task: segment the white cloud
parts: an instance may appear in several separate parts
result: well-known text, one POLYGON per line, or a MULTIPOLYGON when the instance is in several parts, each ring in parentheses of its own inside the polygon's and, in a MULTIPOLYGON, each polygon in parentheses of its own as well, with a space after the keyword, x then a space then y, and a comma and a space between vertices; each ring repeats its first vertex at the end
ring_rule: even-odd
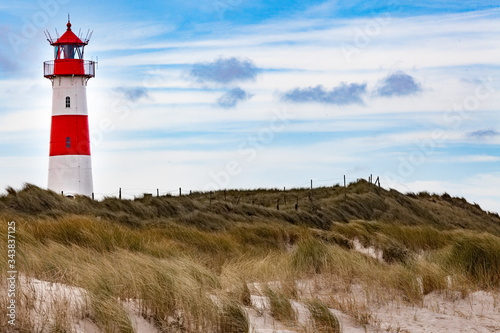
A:
POLYGON ((500 188, 500 173, 486 173, 484 174, 478 174, 461 179, 458 179, 457 182, 443 181, 431 181, 425 180, 410 182, 400 186, 400 189, 405 192, 409 190, 413 192, 426 191, 441 194, 445 192, 453 196, 464 197, 470 202, 476 202, 484 209, 490 211, 500 213, 500 194, 497 189, 500 188))

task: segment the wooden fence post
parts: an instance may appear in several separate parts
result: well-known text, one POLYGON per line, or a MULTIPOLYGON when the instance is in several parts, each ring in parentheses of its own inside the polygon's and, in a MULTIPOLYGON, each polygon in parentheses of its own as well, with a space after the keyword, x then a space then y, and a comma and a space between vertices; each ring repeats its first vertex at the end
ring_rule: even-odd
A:
POLYGON ((312 202, 313 197, 312 199, 313 191, 313 181, 311 178, 310 190, 309 194, 309 198, 312 202))
POLYGON ((347 194, 346 181, 346 177, 344 174, 344 186, 345 192, 344 190, 345 194, 345 200, 347 196, 347 194))

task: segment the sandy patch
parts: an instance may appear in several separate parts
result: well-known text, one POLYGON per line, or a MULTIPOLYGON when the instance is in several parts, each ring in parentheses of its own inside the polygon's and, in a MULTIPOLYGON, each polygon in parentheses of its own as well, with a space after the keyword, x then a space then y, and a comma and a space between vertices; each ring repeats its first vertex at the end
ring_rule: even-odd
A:
POLYGON ((364 254, 371 257, 383 262, 383 251, 371 246, 367 247, 363 246, 360 241, 356 238, 352 241, 354 248, 352 248, 356 251, 364 254))
MULTIPOLYGON (((363 326, 352 316, 334 308, 329 309, 340 321, 343 333, 382 332, 433 333, 476 332, 486 333, 500 332, 500 295, 480 290, 470 294, 464 298, 434 292, 425 296, 420 306, 412 306, 400 300, 385 301, 381 300, 368 300, 364 289, 358 285, 352 285, 349 290, 335 294, 329 294, 324 290, 316 296, 317 288, 313 281, 298 281, 298 286, 303 299, 319 296, 326 299, 333 297, 354 302, 372 315, 374 324, 363 326)), ((32 299, 31 312, 34 321, 47 329, 63 312, 66 319, 70 321, 71 329, 78 333, 103 333, 90 318, 85 290, 67 285, 20 276, 20 281, 23 292, 32 299)), ((310 313, 302 301, 290 300, 297 314, 297 322, 291 325, 278 322, 270 315, 269 302, 265 296, 251 295, 252 306, 245 308, 253 333, 283 333, 304 332, 310 325, 310 313)), ((122 305, 127 312, 136 332, 141 333, 156 333, 160 332, 153 324, 140 316, 137 301, 122 301, 122 305)), ((259 284, 251 284, 251 288, 257 294, 263 286, 259 284)), ((373 255, 378 256, 375 252, 369 252, 373 255)))

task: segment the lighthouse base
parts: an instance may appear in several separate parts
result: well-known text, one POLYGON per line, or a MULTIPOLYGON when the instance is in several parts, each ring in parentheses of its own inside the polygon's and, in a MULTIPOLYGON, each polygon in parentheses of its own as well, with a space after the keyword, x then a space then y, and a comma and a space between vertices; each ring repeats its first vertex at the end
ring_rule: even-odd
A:
POLYGON ((78 195, 91 196, 93 192, 93 186, 91 162, 91 157, 88 155, 64 155, 60 156, 51 156, 49 159, 49 165, 48 188, 53 191, 59 193, 63 192, 64 195, 78 195))

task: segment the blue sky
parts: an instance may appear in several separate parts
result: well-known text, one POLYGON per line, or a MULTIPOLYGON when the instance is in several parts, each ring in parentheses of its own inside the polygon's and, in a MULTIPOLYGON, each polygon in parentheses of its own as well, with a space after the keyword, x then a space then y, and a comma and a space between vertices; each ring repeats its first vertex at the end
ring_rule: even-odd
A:
POLYGON ((272 2, 237 0, 120 2, 114 1, 41 0, 0 3, 0 151, 0 188, 21 186, 25 181, 46 187, 51 105, 51 83, 42 77, 43 61, 52 60, 53 52, 42 31, 63 33, 69 11, 74 31, 95 31, 86 50, 86 59, 99 59, 99 69, 87 88, 91 129, 95 192, 98 197, 116 194, 120 186, 126 198, 160 189, 161 193, 219 188, 243 188, 308 186, 311 178, 316 187, 341 183, 344 173, 348 180, 380 176, 382 186, 406 192, 427 191, 462 196, 487 210, 500 212, 500 81, 500 7, 496 1, 276 1, 272 2))

